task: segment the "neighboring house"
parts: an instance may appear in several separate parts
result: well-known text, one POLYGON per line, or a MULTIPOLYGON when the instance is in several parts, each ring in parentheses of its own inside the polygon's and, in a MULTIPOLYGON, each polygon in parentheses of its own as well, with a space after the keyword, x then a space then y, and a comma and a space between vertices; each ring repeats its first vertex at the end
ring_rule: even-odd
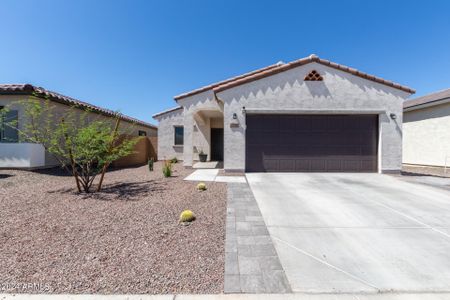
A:
POLYGON ((403 126, 404 130, 403 139, 403 161, 404 165, 433 166, 442 167, 446 165, 450 167, 450 89, 445 90, 404 102, 404 117, 403 126))
POLYGON ((272 172, 307 171, 330 172, 399 172, 402 164, 402 123, 403 101, 416 91, 406 87, 312 55, 289 63, 279 63, 245 74, 197 89, 175 97, 178 107, 152 116, 159 121, 158 142, 158 154, 160 159, 168 159, 174 156, 183 160, 186 167, 191 167, 198 158, 198 153, 203 150, 208 156, 208 160, 223 160, 225 171, 272 172))
MULTIPOLYGON (((114 121, 115 112, 84 102, 28 84, 0 84, 0 108, 9 107, 8 115, 4 117, 9 120, 0 120, 2 122, 9 123, 13 120, 17 120, 18 129, 23 129, 25 122, 27 122, 24 112, 24 106, 19 102, 28 99, 33 95, 43 100, 46 99, 50 100, 56 107, 57 112, 63 112, 70 108, 75 106, 81 108, 76 110, 81 114, 83 109, 91 111, 88 117, 90 119, 104 119, 114 121)), ((45 151, 42 145, 24 142, 20 141, 18 131, 7 126, 1 126, 0 135, 0 168, 22 168, 29 169, 50 167, 58 165, 57 160, 51 155, 45 151)), ((128 128, 132 131, 126 134, 137 136, 147 136, 147 138, 141 139, 137 144, 135 148, 135 153, 120 159, 112 164, 115 166, 128 166, 141 164, 147 162, 148 158, 156 156, 157 131, 157 127, 153 125, 127 116, 121 115, 121 128, 128 128)))

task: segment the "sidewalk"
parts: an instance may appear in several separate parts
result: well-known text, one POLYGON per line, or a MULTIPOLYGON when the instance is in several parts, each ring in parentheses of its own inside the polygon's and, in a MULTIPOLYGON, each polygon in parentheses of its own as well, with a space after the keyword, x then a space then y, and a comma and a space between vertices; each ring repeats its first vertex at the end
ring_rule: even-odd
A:
POLYGON ((23 299, 40 300, 121 300, 209 300, 230 300, 234 299, 243 300, 328 300, 436 300, 450 299, 450 293, 384 293, 382 294, 236 294, 200 295, 63 295, 52 295, 42 294, 38 295, 22 294, 0 294, 0 300, 19 300, 23 299))

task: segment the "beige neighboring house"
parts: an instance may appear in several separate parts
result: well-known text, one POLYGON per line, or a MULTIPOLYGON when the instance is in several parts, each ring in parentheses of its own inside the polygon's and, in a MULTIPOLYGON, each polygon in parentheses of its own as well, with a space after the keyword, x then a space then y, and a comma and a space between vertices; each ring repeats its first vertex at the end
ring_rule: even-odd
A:
MULTIPOLYGON (((57 112, 63 112, 72 107, 80 107, 76 111, 82 113, 84 108, 90 110, 88 120, 109 119, 114 123, 115 112, 54 92, 28 84, 0 84, 0 109, 7 107, 10 109, 5 117, 9 120, 0 120, 0 122, 7 122, 13 120, 17 120, 18 129, 22 129, 24 125, 27 121, 24 114, 24 107, 18 102, 29 99, 33 95, 42 100, 47 99, 51 101, 55 106, 57 112)), ((17 129, 1 126, 0 135, 0 168, 36 169, 57 166, 58 162, 54 157, 45 151, 42 145, 24 142, 20 141, 17 129)), ((132 136, 147 136, 138 142, 135 148, 135 153, 121 159, 113 163, 113 166, 120 167, 143 164, 147 162, 148 158, 152 157, 156 158, 157 138, 157 127, 149 123, 144 122, 121 114, 121 123, 119 131, 132 136)))
POLYGON ((450 168, 450 89, 448 89, 410 100, 404 103, 403 138, 403 164, 406 166, 428 166, 441 168, 446 166, 450 168))
POLYGON ((225 171, 236 172, 400 172, 402 164, 402 129, 403 101, 415 92, 410 88, 310 54, 310 56, 287 63, 280 62, 261 69, 208 85, 174 97, 179 106, 152 116, 158 121, 158 155, 160 159, 180 158, 185 166, 192 167, 201 158, 199 154, 203 151, 209 161, 222 161, 225 171))

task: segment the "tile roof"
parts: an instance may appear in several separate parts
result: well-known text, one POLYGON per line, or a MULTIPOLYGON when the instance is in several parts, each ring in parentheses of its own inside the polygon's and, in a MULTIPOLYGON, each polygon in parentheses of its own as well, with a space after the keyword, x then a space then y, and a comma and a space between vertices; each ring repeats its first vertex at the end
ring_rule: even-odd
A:
POLYGON ((214 92, 218 92, 243 84, 257 80, 262 78, 280 73, 296 67, 304 65, 309 63, 314 62, 333 68, 379 83, 404 91, 410 93, 415 93, 415 90, 410 88, 391 81, 386 80, 376 76, 365 73, 353 68, 343 65, 339 64, 320 58, 316 55, 312 54, 310 56, 293 61, 289 63, 285 63, 273 68, 268 69, 248 76, 221 84, 213 88, 214 92))
POLYGON ((203 92, 208 90, 212 90, 216 93, 236 86, 257 80, 265 77, 274 75, 302 65, 314 62, 333 68, 382 84, 413 94, 415 91, 409 87, 368 74, 347 66, 339 64, 320 58, 316 55, 313 54, 309 56, 287 63, 279 62, 279 63, 231 78, 205 86, 189 92, 175 96, 174 99, 177 100, 203 92))
POLYGON ((162 115, 172 112, 182 109, 184 107, 179 106, 177 107, 176 107, 163 111, 153 115, 153 116, 151 117, 156 118, 162 115))
POLYGON ((0 95, 35 95, 41 97, 48 97, 49 100, 70 106, 74 106, 82 108, 91 110, 94 112, 107 116, 114 117, 119 115, 122 120, 137 124, 143 126, 152 128, 157 129, 157 126, 151 124, 116 112, 82 101, 66 96, 60 94, 55 92, 49 91, 41 87, 37 87, 30 84, 0 84, 0 95))
POLYGON ((198 94, 205 91, 214 89, 214 88, 223 84, 241 79, 249 76, 253 76, 257 74, 277 67, 285 63, 281 62, 278 62, 278 63, 259 69, 250 72, 237 76, 208 85, 191 91, 186 93, 180 94, 174 97, 176 101, 183 98, 197 94, 198 94))
POLYGON ((420 97, 414 99, 408 100, 404 102, 403 107, 405 109, 413 108, 414 107, 423 105, 428 104, 430 105, 439 104, 441 99, 442 100, 446 99, 450 100, 450 89, 445 89, 447 90, 444 90, 433 93, 420 97))

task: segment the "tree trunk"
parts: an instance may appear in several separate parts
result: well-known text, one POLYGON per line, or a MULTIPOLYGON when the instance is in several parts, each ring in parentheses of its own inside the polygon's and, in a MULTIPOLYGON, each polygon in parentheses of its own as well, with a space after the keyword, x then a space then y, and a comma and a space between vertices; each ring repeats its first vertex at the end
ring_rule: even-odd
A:
MULTIPOLYGON (((71 163, 72 171, 72 175, 74 176, 76 183, 79 194, 80 193, 82 192, 79 180, 78 173, 76 169, 76 165, 74 160, 72 150, 70 146, 69 149, 69 154, 71 163)), ((67 143, 68 136, 66 132, 65 135, 66 142, 67 143)), ((62 118, 61 121, 62 124, 64 124, 64 118, 62 118)))
MULTIPOLYGON (((109 151, 111 151, 113 144, 115 140, 120 122, 120 119, 118 115, 116 122, 114 130, 112 134, 112 138, 111 142, 109 146, 109 151)), ((104 177, 106 170, 108 167, 110 163, 111 162, 106 162, 102 169, 102 173, 101 174, 99 183, 97 188, 97 192, 99 192, 101 190, 104 177)))

